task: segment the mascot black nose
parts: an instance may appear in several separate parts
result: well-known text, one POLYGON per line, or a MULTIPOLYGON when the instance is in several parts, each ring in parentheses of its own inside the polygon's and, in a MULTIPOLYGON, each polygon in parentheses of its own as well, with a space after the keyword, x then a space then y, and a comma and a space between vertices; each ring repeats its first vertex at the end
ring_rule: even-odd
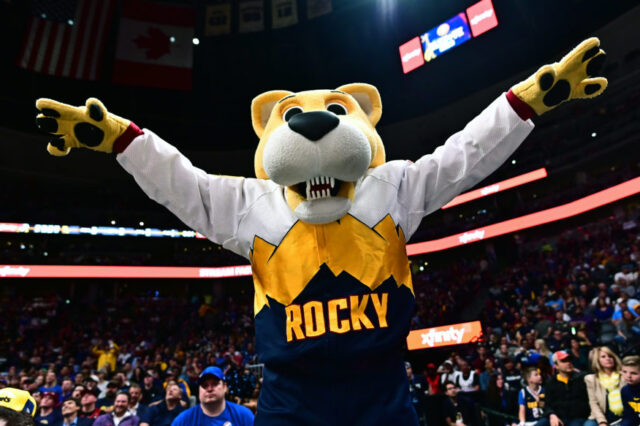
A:
POLYGON ((339 118, 333 113, 326 111, 313 111, 294 115, 288 122, 290 129, 299 134, 312 141, 317 141, 333 129, 339 125, 339 118))

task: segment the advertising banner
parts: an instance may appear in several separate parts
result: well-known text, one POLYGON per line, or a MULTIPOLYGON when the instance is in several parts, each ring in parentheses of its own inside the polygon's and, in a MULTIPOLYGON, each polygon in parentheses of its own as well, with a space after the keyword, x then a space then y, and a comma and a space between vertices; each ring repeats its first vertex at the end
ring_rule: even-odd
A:
POLYGON ((473 38, 497 26, 498 22, 491 0, 483 0, 469 7, 466 11, 469 23, 473 36, 473 38))
POLYGON ((527 173, 499 182, 460 195, 456 197, 449 203, 442 207, 442 209, 450 208, 451 207, 499 192, 518 186, 540 179, 547 177, 547 172, 545 168, 541 168, 531 172, 527 173))
POLYGON ((474 322, 461 323, 443 326, 411 331, 407 339, 408 350, 428 349, 438 347, 463 344, 477 342, 482 335, 482 329, 480 321, 472 321, 474 322))
POLYGON ((450 236, 434 240, 410 244, 406 246, 408 256, 433 252, 487 239, 571 217, 633 195, 640 193, 640 176, 623 183, 568 203, 486 226, 450 236))
POLYGON ((416 36, 415 38, 405 43, 399 47, 399 49, 403 71, 405 74, 423 65, 424 65, 424 59, 422 53, 420 38, 416 36))
MULTIPOLYGON (((438 239, 410 244, 406 246, 407 255, 411 256, 439 251, 483 240, 575 216, 602 206, 640 193, 640 176, 620 184, 568 203, 461 233, 438 239)), ((157 267, 58 265, 0 265, 0 278, 18 277, 77 278, 152 278, 156 277, 173 278, 222 278, 251 275, 251 265, 238 265, 208 268, 188 267, 157 267)), ((74 234, 71 227, 64 225, 52 225, 0 222, 0 232, 19 233, 74 234)), ((204 238, 201 234, 191 231, 163 230, 142 229, 140 235, 153 236, 204 238)), ((97 234, 99 227, 83 227, 78 230, 94 235, 112 235, 125 236, 125 228, 108 228, 109 232, 97 234)), ((625 226, 634 227, 636 222, 630 221, 625 226)), ((25 244, 21 244, 21 249, 26 249, 25 244)))

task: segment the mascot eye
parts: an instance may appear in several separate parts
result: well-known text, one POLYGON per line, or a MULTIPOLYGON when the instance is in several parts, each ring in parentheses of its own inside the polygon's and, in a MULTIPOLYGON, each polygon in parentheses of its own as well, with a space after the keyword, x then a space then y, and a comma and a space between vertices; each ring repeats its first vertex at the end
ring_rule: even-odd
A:
POLYGON ((331 103, 327 106, 327 110, 332 113, 336 115, 345 115, 347 114, 347 110, 342 104, 338 103, 331 103))
POLYGON ((295 115, 303 112, 302 108, 298 106, 294 106, 287 109, 283 114, 283 118, 285 122, 287 122, 295 115))

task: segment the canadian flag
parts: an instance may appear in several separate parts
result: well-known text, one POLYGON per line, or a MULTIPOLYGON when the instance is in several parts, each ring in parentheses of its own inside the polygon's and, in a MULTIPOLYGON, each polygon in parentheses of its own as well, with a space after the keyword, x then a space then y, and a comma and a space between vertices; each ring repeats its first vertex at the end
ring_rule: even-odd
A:
POLYGON ((192 70, 194 23, 194 12, 192 8, 139 0, 130 0, 122 3, 122 9, 113 77, 113 82, 117 84, 134 85, 183 90, 192 90, 192 70))

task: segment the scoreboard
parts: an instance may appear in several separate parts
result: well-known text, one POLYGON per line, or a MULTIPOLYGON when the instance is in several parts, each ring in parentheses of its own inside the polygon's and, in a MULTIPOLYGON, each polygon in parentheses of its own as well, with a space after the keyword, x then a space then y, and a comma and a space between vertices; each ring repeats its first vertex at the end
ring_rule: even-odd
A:
POLYGON ((448 50, 461 44, 472 38, 470 29, 468 25, 465 13, 462 12, 437 27, 426 32, 420 36, 425 61, 429 62, 448 50))
POLYGON ((438 26, 427 31, 421 35, 403 44, 399 48, 402 67, 405 74, 433 60, 445 52, 497 26, 498 22, 491 0, 481 0, 438 26))

